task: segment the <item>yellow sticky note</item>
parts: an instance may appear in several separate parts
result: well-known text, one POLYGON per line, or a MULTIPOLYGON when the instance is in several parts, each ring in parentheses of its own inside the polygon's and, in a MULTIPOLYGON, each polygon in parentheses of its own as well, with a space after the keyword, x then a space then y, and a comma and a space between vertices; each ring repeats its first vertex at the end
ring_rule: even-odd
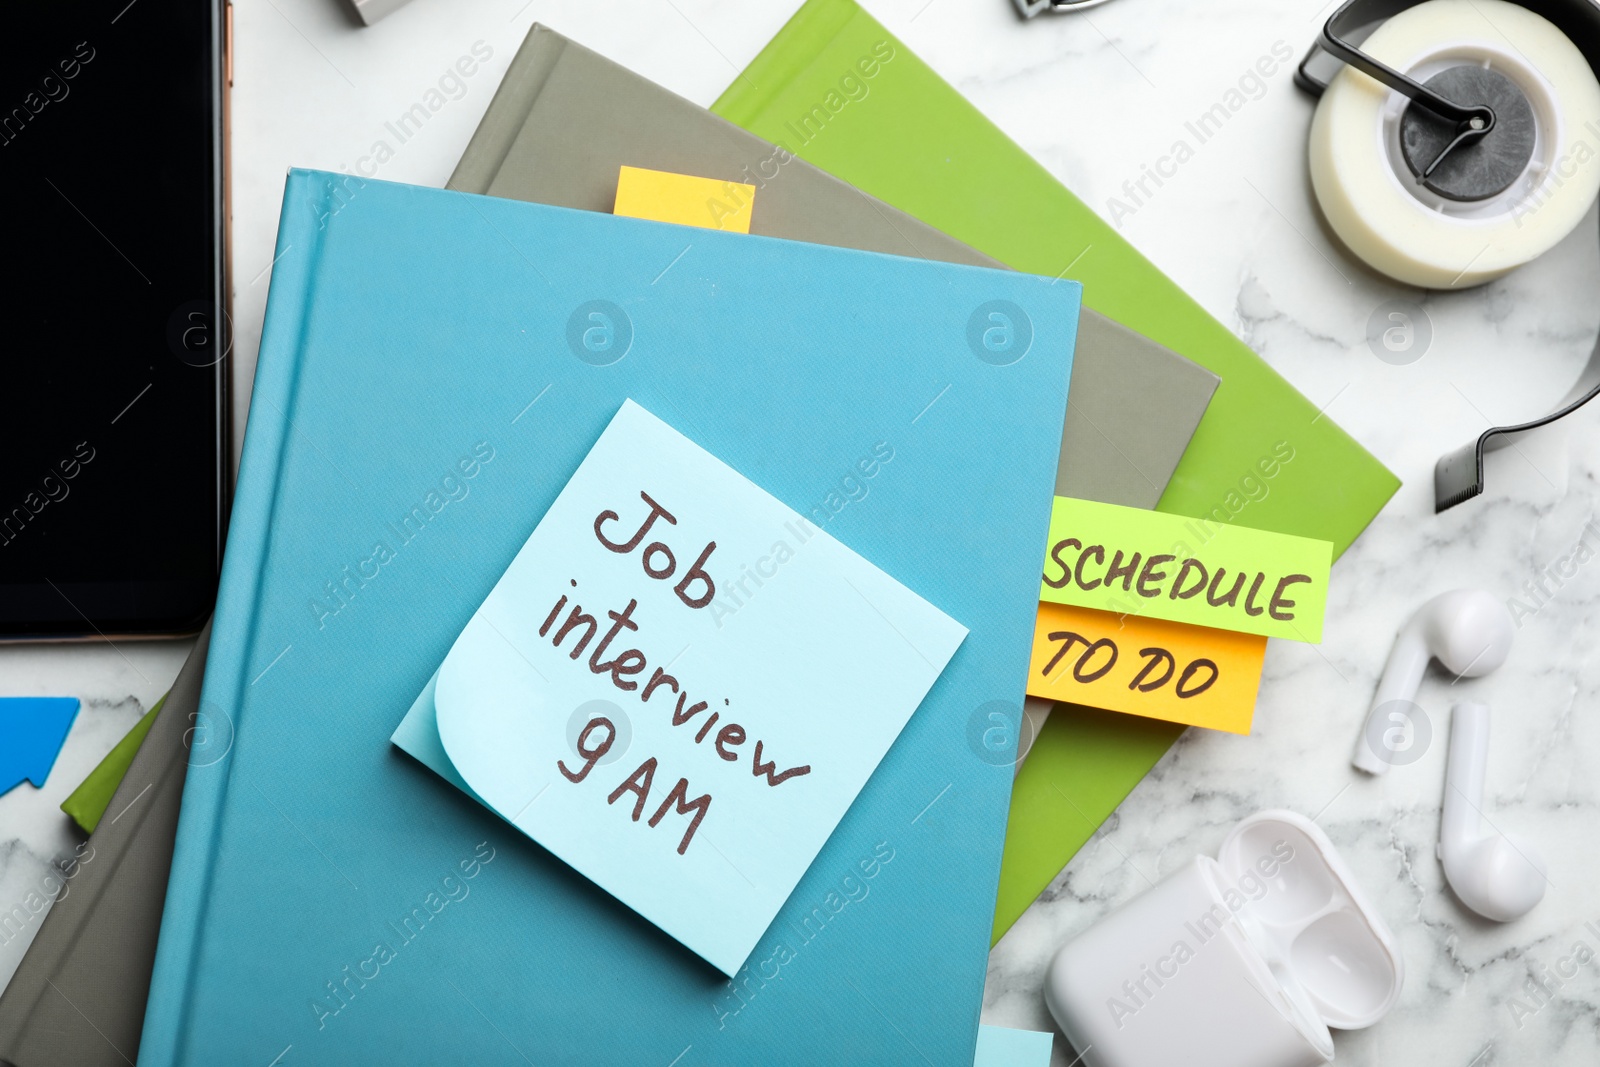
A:
POLYGON ((1330 542, 1080 499, 1056 497, 1054 503, 1040 600, 1085 608, 1314 643, 1321 640, 1331 561, 1330 542))
POLYGON ((616 215, 731 232, 749 233, 756 187, 752 185, 626 166, 621 166, 614 209, 616 215))
POLYGON ((1128 616, 1060 604, 1040 603, 1027 686, 1027 695, 1248 735, 1263 665, 1266 637, 1190 625, 1146 617, 1128 616))

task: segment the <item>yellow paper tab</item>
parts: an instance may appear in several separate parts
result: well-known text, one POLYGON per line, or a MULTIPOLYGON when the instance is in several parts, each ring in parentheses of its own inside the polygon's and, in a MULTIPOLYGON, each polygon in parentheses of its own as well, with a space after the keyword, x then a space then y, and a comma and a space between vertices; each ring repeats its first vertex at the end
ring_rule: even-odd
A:
POLYGON ((1041 600, 1092 609, 1314 643, 1321 640, 1332 554, 1330 542, 1157 512, 1058 496, 1054 501, 1048 549, 1042 577, 1041 600))
POLYGON ((731 232, 749 233, 756 187, 752 185, 626 166, 621 166, 614 209, 616 215, 731 232))
POLYGON ((1111 613, 1044 602, 1038 612, 1027 688, 1027 695, 1248 735, 1263 665, 1266 637, 1188 625, 1145 617, 1121 617, 1111 613))

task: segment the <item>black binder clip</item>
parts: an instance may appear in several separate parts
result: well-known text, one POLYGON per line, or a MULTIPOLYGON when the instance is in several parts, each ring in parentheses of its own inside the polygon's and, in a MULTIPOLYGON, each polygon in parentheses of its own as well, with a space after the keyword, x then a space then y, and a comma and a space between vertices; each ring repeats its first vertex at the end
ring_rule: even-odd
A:
POLYGON ((1108 2, 1110 0, 1013 0, 1021 18, 1029 19, 1045 11, 1056 13, 1069 13, 1086 9, 1108 2))

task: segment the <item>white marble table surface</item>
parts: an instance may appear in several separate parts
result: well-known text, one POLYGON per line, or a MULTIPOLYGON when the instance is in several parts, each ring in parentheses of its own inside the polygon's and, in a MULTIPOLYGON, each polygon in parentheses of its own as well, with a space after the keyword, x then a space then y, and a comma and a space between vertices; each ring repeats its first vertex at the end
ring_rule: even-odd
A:
MULTIPOLYGON (((1580 567, 1521 628, 1508 665, 1492 676, 1456 685, 1430 673, 1421 703, 1433 713, 1436 740, 1421 760, 1378 780, 1357 777, 1348 754, 1396 627, 1422 599, 1452 586, 1477 585, 1509 598, 1566 556, 1596 513, 1600 412, 1587 412, 1545 439, 1494 458, 1487 497, 1435 517, 1430 480, 1435 458, 1488 426, 1540 412, 1574 380, 1595 338, 1600 286, 1595 214, 1540 261, 1480 290, 1446 295, 1405 290, 1361 269, 1326 234, 1310 196, 1304 148, 1311 107, 1283 67, 1151 195, 1133 204, 1124 189, 1281 41, 1299 57, 1332 5, 1278 0, 1119 0, 1084 15, 1018 22, 1007 0, 867 0, 866 7, 1076 192, 1109 218, 1117 196, 1135 208, 1117 215, 1124 235, 1405 480, 1400 493, 1337 565, 1322 646, 1272 641, 1251 737, 1191 730, 992 952, 983 1012, 986 1022, 1048 1030, 1039 987, 1052 948, 1200 851, 1214 850, 1232 823, 1259 809, 1284 806, 1318 819, 1401 940, 1408 978, 1392 1015, 1369 1031, 1336 1034, 1339 1063, 1592 1064, 1600 1060, 1600 958, 1576 970, 1533 1015, 1515 1010, 1529 975, 1548 976, 1580 941, 1600 950, 1600 745, 1599 564, 1580 567), (1433 851, 1440 811, 1448 703, 1467 695, 1490 702, 1496 715, 1487 812, 1498 825, 1536 841, 1551 868, 1548 899, 1524 920, 1503 927, 1471 917, 1448 895, 1433 851), (1403 367, 1378 361, 1365 343, 1369 315, 1397 298, 1417 305, 1433 333, 1424 358, 1403 367)), ((242 426, 286 166, 347 168, 459 57, 483 41, 494 56, 378 173, 383 178, 437 185, 446 179, 530 22, 541 20, 699 103, 709 104, 796 8, 798 0, 416 0, 374 28, 360 28, 335 0, 239 0, 237 21, 234 147, 236 373, 242 426)), ((0 692, 78 694, 86 703, 46 789, 25 785, 0 799, 0 905, 22 900, 75 842, 55 806, 175 677, 185 643, 0 648, 0 692)), ((0 983, 8 979, 37 921, 0 945, 0 983)), ((1058 1038, 1056 1067, 1073 1058, 1058 1038)))

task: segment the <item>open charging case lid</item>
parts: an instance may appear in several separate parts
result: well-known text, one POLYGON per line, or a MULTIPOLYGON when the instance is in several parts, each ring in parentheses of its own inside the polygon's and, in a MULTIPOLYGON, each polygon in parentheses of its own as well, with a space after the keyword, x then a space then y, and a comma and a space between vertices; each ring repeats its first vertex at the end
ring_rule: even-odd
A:
POLYGON ((1366 899, 1327 835, 1307 818, 1287 810, 1267 810, 1243 819, 1224 840, 1216 860, 1224 886, 1240 889, 1252 879, 1267 884, 1267 891, 1239 913, 1248 937, 1265 959, 1275 979, 1299 1011, 1309 1012, 1329 1027, 1348 1030, 1368 1027, 1383 1017, 1397 1000, 1403 983, 1403 963, 1395 937, 1366 899))

